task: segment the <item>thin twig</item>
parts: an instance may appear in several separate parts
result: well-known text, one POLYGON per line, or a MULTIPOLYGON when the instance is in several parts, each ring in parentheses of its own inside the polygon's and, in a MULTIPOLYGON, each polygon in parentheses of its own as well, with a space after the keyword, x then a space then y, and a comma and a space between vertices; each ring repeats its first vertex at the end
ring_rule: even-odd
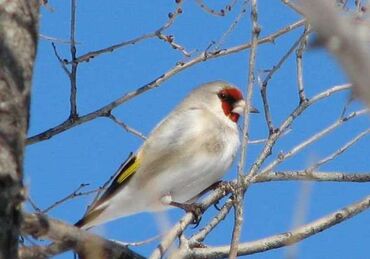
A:
POLYGON ((140 132, 132 128, 126 124, 122 121, 117 118, 111 113, 107 116, 107 117, 122 127, 128 132, 138 137, 143 140, 146 140, 146 136, 144 135, 140 132))
POLYGON ((244 114, 244 120, 241 151, 239 164, 238 165, 238 171, 237 186, 234 195, 234 206, 235 210, 234 217, 234 223, 231 242, 230 249, 229 258, 234 259, 237 255, 238 246, 240 239, 243 221, 243 215, 244 213, 243 208, 244 194, 246 190, 246 185, 243 185, 244 171, 247 152, 247 146, 249 138, 249 120, 250 110, 252 99, 253 93, 253 89, 255 78, 255 70, 257 49, 257 45, 258 37, 261 31, 261 29, 258 23, 257 0, 251 0, 251 15, 252 25, 251 32, 252 42, 250 51, 248 69, 249 67, 248 76, 247 94, 246 101, 247 105, 244 114))
MULTIPOLYGON (((299 104, 287 118, 283 122, 277 130, 275 130, 273 134, 271 134, 266 142, 264 147, 262 151, 258 157, 253 164, 248 175, 250 177, 257 175, 259 169, 264 162, 272 153, 272 149, 276 142, 281 136, 287 130, 297 117, 301 114, 310 106, 323 99, 327 98, 335 93, 346 90, 350 89, 352 85, 350 84, 343 84, 345 85, 340 85, 332 87, 316 95, 309 100, 299 104)), ((246 180, 244 184, 249 184, 246 180)))
POLYGON ((343 124, 358 116, 364 115, 364 114, 368 113, 368 109, 364 109, 352 113, 346 117, 345 118, 341 118, 322 130, 310 137, 306 140, 297 145, 289 151, 285 153, 280 152, 277 158, 267 166, 261 171, 261 175, 271 171, 278 165, 289 158, 295 155, 303 149, 325 136, 343 124))
POLYGON ((37 212, 40 212, 41 210, 32 199, 29 195, 27 198, 27 200, 30 204, 33 209, 37 212))
POLYGON ((75 40, 76 18, 76 0, 71 0, 71 21, 70 42, 70 50, 72 63, 71 64, 70 83, 71 87, 70 102, 70 117, 72 120, 78 117, 77 108, 77 72, 78 62, 74 61, 76 60, 76 47, 75 40))
POLYGON ((370 173, 354 173, 332 172, 317 172, 309 170, 299 170, 297 171, 289 171, 271 172, 267 174, 261 174, 256 176, 253 180, 254 183, 259 183, 277 181, 297 181, 301 180, 306 181, 315 181, 319 182, 323 181, 340 182, 344 182, 365 183, 370 182, 370 173))
POLYGON ((333 160, 337 157, 342 154, 355 144, 364 137, 368 134, 370 133, 370 129, 366 129, 368 130, 365 130, 356 136, 340 148, 333 153, 317 162, 308 169, 312 171, 329 162, 333 160))
MULTIPOLYGON (((187 62, 178 64, 151 82, 146 84, 131 92, 129 92, 108 104, 94 111, 82 116, 79 116, 73 120, 68 119, 58 125, 51 128, 45 131, 30 137, 27 140, 27 144, 32 144, 49 139, 54 136, 69 129, 92 120, 98 117, 105 116, 115 108, 120 105, 147 91, 157 87, 170 78, 180 72, 195 65, 211 59, 229 55, 251 48, 251 43, 244 44, 227 49, 214 52, 203 52, 187 62)), ((282 35, 302 26, 306 21, 302 19, 275 32, 259 40, 258 41, 258 45, 273 42, 282 35)))
MULTIPOLYGON (((70 40, 62 39, 50 36, 45 35, 40 33, 39 35, 40 39, 42 39, 50 41, 54 43, 63 44, 68 44, 68 45, 70 44, 70 40)), ((77 41, 76 44, 78 44, 77 41)))
MULTIPOLYGON (((192 223, 194 219, 194 214, 191 212, 189 212, 173 226, 170 231, 167 232, 157 247, 152 253, 149 258, 152 259, 157 259, 161 258, 170 247, 176 238, 180 236, 188 225, 192 223)), ((230 183, 225 185, 222 185, 217 189, 212 192, 212 195, 206 196, 200 205, 202 210, 203 211, 207 211, 205 210, 214 204, 220 199, 231 192, 231 190, 235 184, 230 183)))
POLYGON ((177 16, 182 13, 182 8, 181 10, 182 2, 184 1, 180 1, 176 6, 175 11, 170 13, 169 15, 169 19, 167 20, 165 24, 160 27, 153 32, 142 35, 133 39, 109 46, 98 50, 92 51, 89 52, 75 58, 75 60, 67 61, 68 65, 74 62, 78 63, 87 62, 94 58, 103 54, 111 53, 112 52, 118 49, 128 46, 134 45, 144 40, 158 37, 158 35, 167 29, 171 26, 172 26, 177 16))
MULTIPOLYGON (((238 256, 247 255, 270 250, 282 247, 296 243, 313 235, 328 229, 365 211, 370 207, 370 196, 368 196, 363 199, 346 207, 298 228, 292 231, 276 235, 250 242, 242 243, 239 245, 238 256)), ((186 258, 199 259, 211 258, 215 259, 227 257, 231 246, 220 246, 222 247, 199 248, 195 248, 189 251, 186 258)))
POLYGON ((56 46, 53 41, 52 44, 52 48, 53 46, 54 53, 58 60, 63 70, 67 75, 70 79, 71 73, 68 69, 65 62, 60 56, 56 48, 56 46))
POLYGON ((196 246, 199 242, 202 242, 205 238, 221 221, 225 219, 227 215, 233 206, 233 202, 234 203, 232 199, 228 199, 222 207, 217 215, 213 217, 211 221, 197 233, 190 238, 189 241, 191 247, 192 247, 196 246))
POLYGON ((244 0, 239 13, 228 28, 223 34, 218 41, 215 42, 213 46, 212 46, 214 50, 219 50, 222 45, 224 44, 226 39, 235 29, 247 12, 248 4, 249 0, 244 0))
POLYGON ((111 239, 110 241, 114 242, 122 246, 142 246, 153 242, 160 239, 163 235, 164 234, 161 234, 154 236, 142 241, 132 242, 124 242, 117 240, 113 240, 111 239))
POLYGON ((214 9, 207 6, 203 1, 204 0, 196 0, 197 4, 207 13, 212 14, 210 15, 221 16, 226 16, 232 9, 237 2, 237 0, 233 0, 222 9, 218 11, 217 11, 214 9))
POLYGON ((84 192, 80 192, 81 189, 89 185, 90 184, 79 184, 81 185, 72 192, 72 193, 61 199, 55 202, 51 205, 45 209, 41 211, 41 212, 45 214, 49 212, 51 210, 62 204, 67 201, 75 198, 81 196, 90 195, 88 194, 96 193, 99 189, 99 188, 97 189, 84 192))
POLYGON ((306 101, 305 93, 304 89, 303 76, 303 61, 302 63, 303 54, 304 50, 305 50, 308 38, 308 34, 307 31, 309 31, 309 27, 306 25, 304 34, 305 36, 299 43, 299 45, 296 51, 296 57, 297 75, 297 79, 298 93, 300 102, 302 102, 306 101))
POLYGON ((289 49, 283 56, 279 61, 269 72, 262 83, 260 91, 264 107, 264 112, 267 125, 269 132, 270 136, 274 131, 274 126, 273 126, 269 104, 267 96, 267 88, 269 80, 270 80, 275 72, 279 70, 284 63, 288 58, 294 51, 306 36, 308 32, 304 32, 293 44, 289 49))

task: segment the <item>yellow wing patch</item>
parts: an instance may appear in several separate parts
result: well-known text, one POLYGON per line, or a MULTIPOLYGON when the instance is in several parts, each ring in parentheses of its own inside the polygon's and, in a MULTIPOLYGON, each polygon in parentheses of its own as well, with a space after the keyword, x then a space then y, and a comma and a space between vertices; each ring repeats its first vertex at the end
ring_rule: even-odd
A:
POLYGON ((90 209, 85 217, 76 223, 76 226, 81 227, 88 223, 95 220, 106 208, 108 206, 101 207, 99 206, 108 200, 124 187, 132 175, 136 172, 140 165, 140 160, 137 156, 133 155, 126 160, 120 167, 117 172, 115 177, 111 184, 103 194, 90 209))
POLYGON ((115 181, 119 184, 123 183, 124 181, 134 173, 136 172, 139 167, 140 163, 140 161, 136 156, 134 159, 134 162, 130 164, 131 161, 130 160, 128 164, 127 162, 128 167, 126 168, 124 167, 118 176, 118 179, 115 181))

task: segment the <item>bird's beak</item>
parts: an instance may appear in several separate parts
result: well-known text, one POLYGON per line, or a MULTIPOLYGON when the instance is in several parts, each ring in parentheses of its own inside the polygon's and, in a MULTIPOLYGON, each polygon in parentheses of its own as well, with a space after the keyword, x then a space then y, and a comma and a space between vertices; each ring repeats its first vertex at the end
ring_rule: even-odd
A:
MULTIPOLYGON (((246 108, 246 104, 245 100, 242 99, 240 100, 234 104, 234 107, 232 111, 234 113, 236 113, 240 115, 244 115, 243 114, 246 108)), ((249 112, 252 113, 259 113, 259 110, 254 107, 251 104, 249 107, 249 112)))
POLYGON ((246 107, 246 102, 242 99, 238 101, 233 105, 233 109, 232 112, 237 114, 242 115, 244 114, 244 111, 246 107))

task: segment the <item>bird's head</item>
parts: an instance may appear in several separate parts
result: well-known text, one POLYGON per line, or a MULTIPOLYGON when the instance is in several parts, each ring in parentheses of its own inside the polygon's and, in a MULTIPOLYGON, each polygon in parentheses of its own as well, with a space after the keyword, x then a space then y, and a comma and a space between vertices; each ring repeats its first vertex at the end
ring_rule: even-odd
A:
MULTIPOLYGON (((221 114, 221 116, 225 116, 233 122, 236 123, 241 115, 243 115, 246 108, 246 103, 244 99, 241 91, 235 86, 227 82, 223 81, 214 81, 201 86, 201 87, 196 90, 202 98, 202 102, 206 104, 208 108, 217 114, 221 114)), ((250 112, 255 113, 259 111, 250 105, 250 112)))

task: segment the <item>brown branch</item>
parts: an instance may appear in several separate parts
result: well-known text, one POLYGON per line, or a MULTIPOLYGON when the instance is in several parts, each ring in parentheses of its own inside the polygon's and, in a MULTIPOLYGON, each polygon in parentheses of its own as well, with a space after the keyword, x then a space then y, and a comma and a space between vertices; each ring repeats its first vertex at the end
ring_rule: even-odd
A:
MULTIPOLYGON (((64 44, 68 44, 69 46, 70 42, 71 41, 64 39, 62 39, 46 35, 40 33, 39 36, 39 38, 44 40, 51 41, 53 43, 64 44)), ((77 42, 76 43, 77 45, 77 42)))
POLYGON ((344 145, 334 152, 333 153, 317 162, 308 169, 312 171, 327 163, 333 160, 342 154, 359 141, 364 137, 369 134, 370 134, 370 129, 367 129, 356 136, 344 145))
POLYGON ((77 74, 78 62, 74 61, 76 60, 76 46, 75 42, 76 16, 76 0, 71 0, 71 19, 70 40, 70 50, 72 62, 71 66, 70 79, 71 92, 70 95, 70 117, 72 120, 77 117, 78 117, 77 108, 77 74))
POLYGON ((300 42, 298 47, 296 51, 296 58, 297 76, 297 80, 298 94, 300 102, 302 102, 306 101, 305 90, 304 92, 303 73, 303 61, 302 63, 303 54, 304 50, 305 50, 308 38, 308 34, 307 31, 309 31, 309 27, 307 26, 306 26, 304 35, 306 36, 300 41, 300 42))
POLYGON ((24 220, 22 224, 22 233, 24 234, 31 235, 37 238, 46 238, 55 242, 53 245, 43 247, 39 246, 33 247, 21 247, 19 251, 20 258, 30 259, 33 258, 44 258, 56 255, 69 250, 72 249, 84 255, 88 258, 93 255, 97 258, 110 258, 114 259, 125 258, 135 258, 140 259, 145 258, 140 255, 127 248, 116 243, 102 238, 94 234, 87 232, 58 220, 53 219, 41 214, 30 214, 24 213, 24 220))
MULTIPOLYGON (((295 155, 302 150, 313 143, 317 141, 331 132, 345 123, 357 117, 368 113, 367 109, 357 111, 353 112, 346 117, 342 118, 339 119, 327 127, 310 137, 306 140, 300 143, 294 147, 289 151, 285 153, 281 152, 278 154, 277 158, 262 170, 261 174, 267 173, 267 172, 271 171, 278 165, 289 158, 295 155)), ((361 136, 355 139, 360 138, 368 133, 368 130, 367 130, 359 135, 361 136)), ((344 149, 343 152, 345 151, 344 149)))
POLYGON ((21 210, 22 204, 26 197, 26 191, 23 184, 23 167, 26 134, 29 126, 29 119, 30 95, 33 69, 38 39, 39 3, 35 0, 26 1, 18 0, 11 1, 0 1, 0 122, 0 258, 18 258, 17 252, 19 243, 20 223, 22 220, 21 210))
POLYGON ((275 172, 271 172, 267 174, 261 174, 256 176, 253 180, 254 183, 258 183, 274 181, 297 181, 301 180, 306 181, 319 181, 344 182, 365 183, 370 182, 370 173, 354 173, 332 172, 316 172, 308 170, 301 170, 299 171, 291 171, 275 172))
POLYGON ((163 25, 159 28, 153 32, 149 33, 143 35, 130 40, 121 42, 122 43, 115 44, 105 48, 93 51, 91 51, 87 53, 77 57, 73 60, 73 58, 71 61, 67 61, 67 64, 73 64, 73 62, 77 63, 88 62, 93 58, 95 58, 100 55, 110 53, 116 50, 124 47, 133 45, 140 42, 144 40, 158 37, 158 34, 160 34, 171 26, 172 26, 177 16, 182 13, 182 8, 181 10, 182 2, 184 1, 178 1, 174 12, 169 13, 169 18, 164 25, 163 25))
POLYGON ((247 12, 247 10, 249 6, 249 0, 244 0, 238 15, 235 18, 228 28, 223 34, 217 41, 213 43, 212 48, 215 50, 219 50, 226 40, 226 39, 235 29, 247 12))
POLYGON ((98 192, 100 189, 100 188, 93 190, 82 192, 80 190, 85 187, 89 185, 90 184, 80 184, 80 186, 75 190, 71 193, 69 194, 65 197, 55 202, 44 210, 41 210, 41 213, 45 214, 49 212, 51 210, 69 200, 71 200, 77 197, 81 196, 90 195, 90 194, 98 192))
MULTIPOLYGON (((271 134, 266 142, 264 147, 262 151, 258 157, 253 164, 247 177, 252 177, 258 174, 260 168, 266 159, 270 156, 272 152, 272 148, 273 148, 276 142, 286 131, 291 125, 297 117, 301 114, 309 107, 315 103, 319 101, 327 98, 333 94, 341 91, 350 89, 352 85, 348 84, 340 85, 332 87, 316 95, 309 100, 299 104, 294 110, 283 122, 277 130, 275 130, 273 134, 271 134)), ((246 180, 244 184, 249 184, 246 180)))
POLYGON ((138 137, 143 140, 146 140, 146 137, 140 132, 132 128, 126 124, 122 121, 117 118, 112 114, 110 113, 107 117, 122 127, 128 132, 138 137))
MULTIPOLYGON (((157 87, 170 78, 180 72, 188 68, 205 61, 211 59, 234 54, 247 49, 251 48, 251 43, 244 44, 227 49, 214 52, 202 52, 196 57, 184 63, 180 63, 151 82, 144 85, 133 91, 126 94, 106 105, 94 111, 82 116, 79 116, 73 120, 68 119, 60 124, 45 131, 30 137, 27 140, 27 144, 32 144, 49 139, 58 134, 81 124, 85 123, 102 116, 105 116, 111 112, 114 108, 147 91, 157 87)), ((301 20, 297 22, 287 26, 270 35, 258 40, 258 44, 262 44, 274 42, 278 37, 295 29, 303 25, 305 20, 301 20)))
POLYGON ((214 9, 207 6, 203 1, 204 0, 196 0, 196 2, 200 7, 203 10, 207 13, 208 13, 212 15, 219 16, 225 16, 230 12, 237 2, 237 0, 233 0, 223 8, 218 11, 214 9))
POLYGON ((268 83, 272 77, 275 72, 279 70, 284 63, 299 45, 306 36, 308 32, 304 32, 293 44, 274 67, 270 70, 266 77, 263 81, 261 87, 260 92, 262 99, 264 107, 264 112, 267 126, 269 130, 269 134, 271 135, 274 131, 274 127, 272 121, 267 94, 267 89, 268 83))
MULTIPOLYGON (((370 207, 370 196, 367 196, 362 200, 337 211, 296 229, 292 231, 276 235, 251 242, 241 243, 238 250, 238 256, 252 254, 266 251, 290 245, 296 243, 313 235, 323 231, 355 216, 366 210, 370 207)), ((222 247, 202 248, 195 248, 189 251, 186 258, 198 259, 205 258, 211 258, 215 259, 220 258, 226 258, 229 252, 230 246, 220 246, 222 247)))
POLYGON ((190 247, 194 247, 204 240, 207 235, 223 220, 224 220, 232 207, 234 203, 232 199, 228 199, 222 207, 217 215, 213 217, 213 219, 204 227, 197 233, 192 236, 189 240, 190 247))
MULTIPOLYGON (((163 257, 166 252, 171 246, 175 239, 181 235, 188 225, 192 223, 194 219, 194 213, 189 212, 173 226, 171 230, 167 232, 157 247, 152 253, 149 258, 152 259, 158 259, 163 257)), ((222 185, 217 189, 205 198, 200 205, 202 211, 206 211, 210 206, 214 204, 220 199, 226 195, 230 193, 235 183, 227 183, 222 185)))
POLYGON ((250 113, 250 109, 252 101, 253 92, 253 88, 255 81, 255 70, 258 38, 260 34, 261 30, 258 21, 257 0, 251 0, 251 18, 252 22, 251 33, 252 40, 251 45, 248 68, 249 68, 248 75, 247 94, 246 101, 247 105, 244 114, 244 119, 242 135, 242 140, 240 156, 240 160, 238 166, 238 172, 237 183, 236 188, 234 194, 234 224, 232 234, 229 256, 230 259, 235 259, 237 255, 238 246, 242 229, 243 220, 244 220, 243 214, 244 214, 243 208, 244 194, 248 185, 243 185, 244 171, 246 160, 247 150, 247 146, 249 138, 249 126, 250 122, 249 117, 250 113))

